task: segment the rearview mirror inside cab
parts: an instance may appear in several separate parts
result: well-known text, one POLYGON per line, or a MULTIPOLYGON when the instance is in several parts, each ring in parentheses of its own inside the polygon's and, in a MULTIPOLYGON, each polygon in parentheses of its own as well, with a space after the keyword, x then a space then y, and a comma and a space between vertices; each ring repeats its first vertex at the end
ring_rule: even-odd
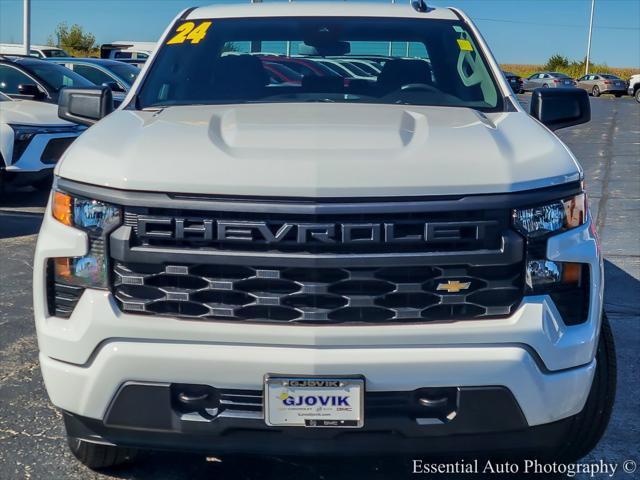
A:
POLYGON ((589 97, 585 90, 574 88, 558 88, 554 89, 544 88, 534 89, 531 101, 530 114, 535 118, 552 130, 556 130, 589 122, 591 117, 589 97))
POLYGON ((66 88, 62 90, 59 99, 59 104, 58 115, 61 119, 80 124, 91 126, 114 110, 112 90, 109 87, 103 86, 94 88, 66 88))

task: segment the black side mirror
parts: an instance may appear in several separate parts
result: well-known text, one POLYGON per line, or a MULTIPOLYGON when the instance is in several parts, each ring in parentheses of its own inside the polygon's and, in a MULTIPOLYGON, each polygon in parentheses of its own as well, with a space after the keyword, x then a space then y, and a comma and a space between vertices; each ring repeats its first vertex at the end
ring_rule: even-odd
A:
POLYGON ((550 89, 540 88, 533 91, 530 108, 530 114, 535 118, 552 130, 556 130, 589 122, 591 118, 591 111, 588 93, 584 90, 575 88, 558 88, 550 89))
POLYGON ((106 82, 102 84, 104 86, 109 88, 114 92, 123 92, 125 91, 117 82, 113 81, 111 82, 106 82))
POLYGON ((19 94, 25 96, 30 96, 34 98, 39 99, 44 98, 44 93, 40 90, 36 84, 18 84, 18 90, 19 94))
POLYGON ((60 92, 58 115, 61 119, 75 123, 90 126, 111 113, 114 109, 112 92, 110 88, 103 86, 92 88, 65 88, 60 92))

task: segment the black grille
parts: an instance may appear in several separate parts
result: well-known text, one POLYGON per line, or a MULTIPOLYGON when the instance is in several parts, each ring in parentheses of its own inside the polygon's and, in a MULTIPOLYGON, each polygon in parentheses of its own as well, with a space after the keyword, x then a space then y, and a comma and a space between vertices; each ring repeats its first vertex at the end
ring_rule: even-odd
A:
POLYGON ((62 155, 75 139, 75 137, 68 137, 62 138, 51 139, 47 144, 41 156, 41 162, 45 164, 55 164, 59 160, 62 155))
POLYGON ((494 209, 434 212, 346 214, 318 214, 314 215, 292 214, 277 214, 215 211, 171 210, 160 208, 127 207, 124 212, 124 224, 133 230, 133 245, 190 249, 208 248, 225 251, 269 252, 342 253, 379 253, 436 251, 463 251, 500 248, 501 234, 510 226, 510 214, 508 209, 494 209), (299 240, 301 226, 310 224, 330 227, 331 233, 329 241, 314 240, 312 233, 303 241, 299 240), (219 226, 226 223, 229 228, 229 238, 221 240, 219 236, 219 226), (181 238, 176 238, 178 223, 184 232, 181 238), (269 235, 278 236, 277 240, 266 240, 264 231, 269 235), (391 234, 397 241, 387 241, 391 234), (349 236, 349 241, 345 241, 345 235, 349 236), (230 227, 229 222, 238 226, 230 227), (143 224, 145 232, 140 231, 143 224))
POLYGON ((246 266, 206 265, 167 265, 114 263, 114 293, 123 311, 197 319, 217 319, 243 321, 305 323, 366 323, 439 321, 508 316, 516 309, 523 295, 523 268, 521 263, 504 266, 488 267, 463 266, 358 268, 262 268, 246 266))
MULTIPOLYGON (((412 417, 429 416, 440 413, 438 409, 426 408, 417 403, 419 398, 449 398, 449 402, 445 406, 456 408, 456 398, 458 394, 458 388, 452 387, 444 387, 442 388, 422 388, 411 391, 402 391, 366 392, 364 399, 365 414, 367 418, 398 414, 405 414, 412 417)), ((264 414, 264 407, 263 390, 214 389, 220 397, 220 411, 230 411, 238 413, 252 412, 262 415, 264 414)), ((173 384, 172 389, 176 392, 185 390, 185 386, 180 384, 173 384)))

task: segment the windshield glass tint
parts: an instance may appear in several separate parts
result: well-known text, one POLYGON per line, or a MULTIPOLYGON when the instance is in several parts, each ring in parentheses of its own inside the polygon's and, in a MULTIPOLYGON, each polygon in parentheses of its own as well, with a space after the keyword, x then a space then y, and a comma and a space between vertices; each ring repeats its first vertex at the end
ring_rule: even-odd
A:
POLYGON ((53 58, 54 57, 69 57, 69 56, 64 50, 58 49, 50 49, 46 50, 42 50, 43 54, 47 57, 53 58))
POLYGON ((263 102, 337 102, 405 104, 467 107, 490 111, 502 109, 502 100, 494 80, 473 36, 461 22, 436 20, 371 18, 258 18, 197 20, 177 24, 165 40, 138 95, 138 108, 176 105, 263 102), (286 74, 290 69, 300 75, 286 74), (278 64, 288 69, 277 69, 278 64))
POLYGON ((93 87, 94 84, 72 71, 59 65, 42 61, 36 65, 32 64, 28 65, 27 68, 32 71, 56 91, 66 87, 93 87))
POLYGON ((119 65, 113 64, 106 67, 114 73, 125 82, 126 82, 129 87, 133 84, 140 72, 140 69, 132 65, 123 63, 119 65))

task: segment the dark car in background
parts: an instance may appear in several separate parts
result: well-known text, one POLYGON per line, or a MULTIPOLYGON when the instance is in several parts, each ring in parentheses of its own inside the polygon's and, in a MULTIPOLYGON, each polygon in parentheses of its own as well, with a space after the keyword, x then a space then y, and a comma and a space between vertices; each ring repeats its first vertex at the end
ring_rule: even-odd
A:
POLYGON ((300 85, 304 76, 285 65, 281 63, 263 61, 262 63, 265 70, 269 76, 270 84, 277 85, 300 85))
POLYGON ((57 58, 49 60, 65 67, 75 72, 96 85, 100 85, 109 86, 114 93, 127 93, 135 81, 140 72, 140 69, 132 65, 118 61, 105 59, 85 58, 69 58, 57 58))
POLYGON ((503 72, 508 82, 514 93, 519 94, 524 93, 523 86, 523 79, 515 73, 503 71, 503 72))
POLYGON ((611 74, 596 73, 594 74, 588 74, 576 80, 578 88, 582 88, 596 98, 602 94, 612 94, 619 98, 626 93, 628 87, 628 83, 618 76, 611 74))
POLYGON ((37 59, 32 57, 0 56, 0 91, 12 98, 33 100, 54 103, 58 103, 59 91, 66 87, 83 87, 90 88, 96 86, 83 77, 65 67, 49 61, 37 59))

